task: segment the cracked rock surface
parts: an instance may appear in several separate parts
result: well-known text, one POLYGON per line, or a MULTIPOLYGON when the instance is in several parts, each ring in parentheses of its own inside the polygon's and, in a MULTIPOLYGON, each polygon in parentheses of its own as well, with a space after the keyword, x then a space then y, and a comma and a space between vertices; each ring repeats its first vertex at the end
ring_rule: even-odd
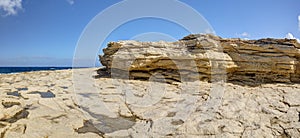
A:
POLYGON ((74 101, 74 95, 72 83, 72 70, 63 70, 61 71, 46 71, 10 74, 0 74, 0 128, 0 138, 14 138, 21 137, 25 138, 50 137, 97 137, 98 135, 94 133, 87 133, 82 135, 73 130, 82 126, 85 118, 83 114, 74 101))
POLYGON ((21 137, 29 138, 36 137, 111 137, 245 137, 300 137, 300 85, 280 83, 268 84, 252 87, 228 83, 216 84, 200 81, 171 84, 158 82, 104 78, 94 79, 95 69, 76 69, 76 71, 68 70, 36 72, 0 75, 0 134, 0 138, 21 137), (215 87, 224 89, 224 92, 213 92, 215 87), (74 81, 74 74, 81 78, 78 82, 74 81), (85 79, 91 78, 92 84, 85 79))

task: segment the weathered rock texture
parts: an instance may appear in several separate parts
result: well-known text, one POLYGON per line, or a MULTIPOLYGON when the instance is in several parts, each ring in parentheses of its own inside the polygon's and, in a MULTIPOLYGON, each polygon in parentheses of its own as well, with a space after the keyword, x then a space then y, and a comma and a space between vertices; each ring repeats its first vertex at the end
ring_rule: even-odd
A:
POLYGON ((212 87, 212 83, 200 81, 196 82, 186 82, 175 85, 157 82, 117 79, 105 78, 95 79, 91 76, 95 74, 95 69, 76 69, 72 70, 48 71, 13 74, 0 74, 0 138, 48 138, 99 138, 103 137, 112 138, 119 138, 128 137, 139 138, 164 137, 168 138, 177 137, 188 138, 192 137, 221 138, 246 138, 261 137, 298 138, 300 135, 300 84, 263 84, 258 87, 241 86, 236 84, 228 83, 224 84, 225 89, 217 107, 213 112, 206 107, 213 96, 212 87), (164 85, 165 89, 155 89, 154 93, 150 93, 153 88, 159 88, 164 85), (49 92, 56 96, 45 97, 49 92), (126 88, 131 90, 133 95, 128 94, 126 88), (196 84, 201 84, 201 89, 198 89, 196 84), (187 88, 180 86, 189 86, 187 88), (91 79, 92 83, 87 80, 91 79))
MULTIPOLYGON (((202 80, 209 80, 207 81, 227 79, 228 81, 251 85, 255 84, 281 82, 287 83, 300 82, 300 45, 296 40, 286 39, 268 39, 252 40, 230 39, 224 39, 211 35, 190 35, 176 42, 147 42, 127 41, 113 42, 109 43, 107 48, 103 50, 105 55, 99 57, 103 66, 106 66, 108 74, 113 77, 148 80, 152 76, 160 79, 165 78, 167 82, 176 82, 202 80), (161 75, 156 75, 158 73, 161 75)), ((103 74, 103 70, 98 72, 103 74)))

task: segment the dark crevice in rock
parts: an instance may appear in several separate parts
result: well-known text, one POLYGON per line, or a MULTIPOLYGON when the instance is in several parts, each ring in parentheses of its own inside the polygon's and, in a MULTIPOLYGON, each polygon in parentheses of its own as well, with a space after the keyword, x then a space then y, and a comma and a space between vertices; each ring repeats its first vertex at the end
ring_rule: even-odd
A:
POLYGON ((20 105, 20 103, 18 102, 10 102, 12 101, 4 102, 3 100, 2 104, 5 108, 9 108, 15 105, 20 105))
POLYGON ((222 126, 218 126, 218 130, 223 133, 224 133, 224 128, 227 126, 224 125, 220 125, 222 126))
POLYGON ((119 114, 119 116, 122 116, 128 118, 134 119, 136 121, 137 120, 144 121, 148 124, 149 122, 150 124, 148 131, 149 132, 151 128, 152 130, 153 124, 153 120, 151 119, 145 119, 135 114, 134 112, 126 102, 125 105, 129 111, 132 116, 128 117, 121 115, 120 111, 119 114))
POLYGON ((25 135, 25 133, 27 129, 27 125, 24 125, 23 135, 24 133, 25 135))
POLYGON ((96 95, 93 93, 81 93, 78 95, 80 95, 86 98, 90 98, 96 95))
POLYGON ((170 137, 174 137, 174 134, 168 134, 165 136, 170 137))
POLYGON ((68 87, 64 86, 59 86, 63 89, 68 89, 68 87))
POLYGON ((176 114, 176 112, 169 112, 166 117, 174 117, 176 114))
POLYGON ((63 114, 61 115, 60 115, 53 117, 49 116, 45 116, 46 119, 51 120, 51 122, 55 123, 59 123, 59 120, 57 119, 64 118, 62 117, 67 118, 68 118, 67 115, 63 114))
POLYGON ((285 131, 287 130, 283 129, 283 134, 281 134, 281 137, 284 138, 293 138, 285 131))
POLYGON ((21 97, 20 93, 17 91, 13 91, 15 92, 7 92, 7 95, 16 96, 17 97, 21 97))
POLYGON ((48 92, 31 92, 27 94, 40 94, 41 98, 54 98, 55 96, 55 94, 50 91, 46 91, 48 92))
POLYGON ((279 126, 283 131, 283 132, 280 136, 280 137, 285 138, 291 138, 290 134, 288 134, 288 133, 284 127, 283 126, 279 124, 279 126))
POLYGON ((28 109, 24 109, 18 112, 13 116, 11 118, 5 119, 0 120, 1 121, 10 123, 14 123, 21 119, 26 118, 28 117, 29 113, 27 110, 28 109))
POLYGON ((66 106, 70 109, 74 109, 76 108, 70 105, 68 105, 66 106))
POLYGON ((27 88, 15 88, 19 91, 27 91, 29 89, 27 88))
POLYGON ((289 107, 291 107, 290 103, 286 102, 285 98, 283 96, 283 100, 280 100, 280 102, 281 102, 289 107))
POLYGON ((170 123, 173 125, 181 125, 185 122, 184 121, 180 119, 178 120, 174 120, 170 123))
MULTIPOLYGON (((136 120, 137 120, 137 119, 142 121, 146 121, 146 123, 150 122, 150 128, 152 128, 153 122, 153 120, 149 119, 145 119, 135 114, 134 112, 126 102, 125 105, 131 114, 132 116, 128 118, 130 118, 136 120)), ((120 112, 119 115, 121 115, 120 112)))
POLYGON ((4 131, 0 133, 0 138, 5 138, 6 131, 9 129, 4 129, 6 130, 2 130, 4 131))
POLYGON ((63 114, 55 117, 48 118, 51 120, 53 120, 58 119, 63 117, 67 118, 67 115, 63 114))
POLYGON ((275 118, 271 118, 270 121, 271 126, 276 125, 274 124, 279 124, 280 121, 279 121, 278 117, 273 117, 275 118))
POLYGON ((0 128, 3 128, 7 125, 0 122, 0 128))
POLYGON ((89 133, 94 133, 102 137, 104 136, 104 133, 99 130, 95 127, 91 121, 86 120, 85 119, 83 123, 84 125, 82 127, 74 129, 76 130, 74 131, 80 134, 87 133, 91 132, 89 133))

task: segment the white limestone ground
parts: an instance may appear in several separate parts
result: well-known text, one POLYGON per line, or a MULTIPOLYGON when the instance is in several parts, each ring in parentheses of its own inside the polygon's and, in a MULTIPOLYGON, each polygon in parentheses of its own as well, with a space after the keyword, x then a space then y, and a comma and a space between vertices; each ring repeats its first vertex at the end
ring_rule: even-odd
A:
MULTIPOLYGON (((300 84, 264 84, 255 87, 243 86, 228 83, 224 84, 225 89, 224 94, 220 100, 220 106, 215 106, 213 111, 209 109, 207 103, 211 98, 211 84, 206 82, 193 82, 200 84, 200 88, 196 88, 197 85, 191 83, 186 85, 181 83, 173 84, 166 84, 151 82, 131 80, 121 80, 105 78, 100 78, 96 79, 89 75, 85 75, 85 72, 89 73, 93 72, 97 69, 78 69, 86 79, 92 79, 95 90, 88 90, 89 87, 82 87, 79 89, 74 88, 74 81, 72 77, 72 70, 50 71, 46 71, 0 75, 0 138, 23 137, 33 138, 38 137, 130 137, 246 137, 300 137, 300 95, 300 84), (189 86, 187 89, 180 86, 189 86), (133 94, 128 93, 129 88, 133 94), (151 91, 156 93, 151 96, 151 91)), ((85 85, 83 81, 81 85, 85 85)))

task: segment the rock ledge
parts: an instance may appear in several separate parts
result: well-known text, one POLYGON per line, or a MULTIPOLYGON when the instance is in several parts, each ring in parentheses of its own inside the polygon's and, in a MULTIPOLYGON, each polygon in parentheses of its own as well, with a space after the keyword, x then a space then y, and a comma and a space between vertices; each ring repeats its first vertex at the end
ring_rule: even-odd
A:
POLYGON ((108 47, 103 50, 104 55, 100 56, 100 60, 102 64, 107 70, 100 69, 99 74, 107 73, 112 77, 129 79, 144 80, 148 80, 154 77, 157 81, 164 79, 168 82, 172 82, 193 81, 198 80, 207 81, 220 80, 220 77, 228 81, 242 84, 251 85, 266 83, 300 83, 300 45, 296 40, 288 39, 269 39, 271 38, 256 40, 226 39, 211 35, 195 34, 187 36, 176 42, 150 42, 126 41, 112 42, 108 44, 108 47))

